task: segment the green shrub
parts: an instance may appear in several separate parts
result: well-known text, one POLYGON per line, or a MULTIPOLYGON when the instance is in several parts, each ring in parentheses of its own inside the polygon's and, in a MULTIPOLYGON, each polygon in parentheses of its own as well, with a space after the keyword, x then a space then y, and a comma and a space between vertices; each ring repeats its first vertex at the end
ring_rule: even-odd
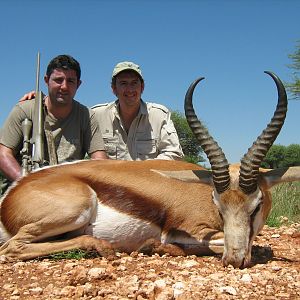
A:
POLYGON ((267 225, 274 227, 278 227, 284 223, 285 224, 297 223, 300 222, 300 182, 293 182, 289 183, 283 183, 276 186, 272 188, 272 195, 273 199, 271 212, 267 220, 267 225))

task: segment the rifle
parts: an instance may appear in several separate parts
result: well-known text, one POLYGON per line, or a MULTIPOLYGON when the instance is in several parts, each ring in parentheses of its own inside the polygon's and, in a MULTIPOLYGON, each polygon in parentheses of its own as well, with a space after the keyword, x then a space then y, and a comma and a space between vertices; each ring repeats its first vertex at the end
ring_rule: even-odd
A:
POLYGON ((23 144, 23 149, 21 150, 22 158, 22 174, 25 175, 29 172, 36 169, 41 167, 45 164, 44 155, 44 123, 43 100, 42 93, 39 89, 40 63, 40 54, 38 51, 37 58, 36 86, 35 97, 35 104, 34 111, 33 122, 26 117, 22 123, 22 127, 24 139, 23 144), (32 153, 30 153, 29 146, 29 142, 32 146, 32 153), (30 140, 29 138, 31 128, 32 128, 32 136, 30 140), (33 129, 32 126, 32 122, 33 124, 33 129))

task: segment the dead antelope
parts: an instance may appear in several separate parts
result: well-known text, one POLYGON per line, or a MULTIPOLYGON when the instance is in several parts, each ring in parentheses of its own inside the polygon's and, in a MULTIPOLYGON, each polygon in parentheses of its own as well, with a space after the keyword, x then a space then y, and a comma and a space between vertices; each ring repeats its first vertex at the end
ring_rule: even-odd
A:
POLYGON ((26 260, 56 252, 79 248, 96 250, 103 255, 109 254, 112 248, 127 252, 142 251, 150 254, 156 252, 161 254, 182 255, 193 254, 200 255, 223 253, 222 261, 225 266, 244 267, 250 265, 252 241, 263 226, 271 207, 270 187, 281 182, 299 180, 300 176, 300 168, 296 167, 277 170, 262 170, 258 167, 276 138, 284 122, 287 109, 287 99, 284 87, 279 78, 272 73, 267 72, 276 83, 278 92, 278 105, 271 121, 243 158, 240 165, 229 166, 222 150, 197 118, 192 105, 192 99, 194 88, 202 78, 194 81, 187 92, 185 102, 185 113, 190 126, 209 159, 212 171, 185 162, 152 160, 146 161, 83 161, 41 169, 23 178, 14 185, 4 197, 1 207, 1 220, 3 227, 1 237, 4 243, 0 249, 0 255, 4 255, 7 259, 17 259, 26 260))

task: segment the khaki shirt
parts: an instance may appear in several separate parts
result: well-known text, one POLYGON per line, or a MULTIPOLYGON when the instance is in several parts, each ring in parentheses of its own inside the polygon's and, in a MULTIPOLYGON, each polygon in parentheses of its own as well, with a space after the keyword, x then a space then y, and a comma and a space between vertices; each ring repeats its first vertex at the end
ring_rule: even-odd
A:
POLYGON ((165 159, 170 160, 179 160, 183 158, 183 154, 175 127, 170 117, 170 112, 165 106, 153 103, 146 103, 141 100, 141 104, 139 112, 137 116, 133 121, 128 132, 124 129, 119 113, 119 106, 118 101, 105 104, 100 104, 92 107, 96 115, 104 141, 106 154, 112 159, 127 160, 165 159))
MULTIPOLYGON (((73 107, 71 113, 67 118, 58 120, 46 114, 44 128, 51 135, 53 140, 58 163, 75 160, 82 159, 87 155, 99 150, 104 150, 104 145, 101 133, 93 111, 75 100, 73 100, 73 107)), ((12 149, 18 161, 21 162, 20 151, 22 149, 23 143, 22 121, 26 118, 33 120, 35 99, 34 100, 17 103, 6 120, 0 134, 0 143, 12 149)), ((45 140, 45 159, 49 162, 49 158, 46 139, 45 140)))

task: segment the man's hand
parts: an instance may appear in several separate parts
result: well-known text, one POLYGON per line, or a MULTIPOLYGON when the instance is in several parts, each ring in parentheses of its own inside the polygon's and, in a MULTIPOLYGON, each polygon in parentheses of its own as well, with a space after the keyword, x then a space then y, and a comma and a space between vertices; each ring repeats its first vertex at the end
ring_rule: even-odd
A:
POLYGON ((13 150, 1 144, 0 145, 0 169, 5 176, 7 178, 12 181, 14 181, 21 177, 21 167, 17 161, 14 156, 13 150))
POLYGON ((101 151, 99 150, 94 152, 90 155, 91 159, 96 159, 100 160, 109 159, 108 156, 107 156, 105 151, 101 151))
POLYGON ((20 102, 27 101, 25 100, 30 100, 35 98, 35 91, 31 91, 31 92, 25 94, 19 101, 20 102))

